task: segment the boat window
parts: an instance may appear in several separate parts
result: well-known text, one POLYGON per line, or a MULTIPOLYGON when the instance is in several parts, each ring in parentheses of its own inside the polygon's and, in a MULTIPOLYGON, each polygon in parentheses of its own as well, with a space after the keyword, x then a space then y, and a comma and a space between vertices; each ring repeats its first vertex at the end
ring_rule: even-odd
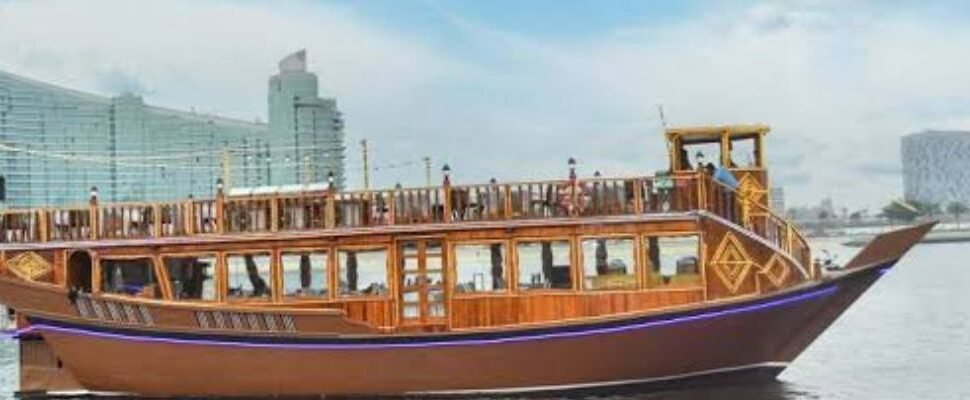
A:
POLYGON ((547 240, 549 241, 519 242, 516 248, 519 271, 518 278, 518 285, 520 290, 549 289, 572 289, 571 262, 571 248, 569 240, 547 240))
POLYGON ((154 264, 151 258, 140 258, 120 260, 104 259, 100 261, 101 273, 102 293, 120 294, 155 299, 161 298, 161 292, 154 268, 154 264))
POLYGON ((721 145, 718 140, 713 142, 707 142, 688 144, 683 145, 681 157, 687 156, 686 160, 681 160, 680 170, 685 170, 688 165, 691 169, 696 170, 709 164, 716 166, 721 165, 721 145))
POLYGON ((595 290, 637 289, 637 283, 635 253, 635 240, 631 238, 591 238, 582 240, 584 279, 584 289, 595 290))
POLYGON ((67 266, 68 287, 73 288, 79 291, 89 293, 92 291, 92 261, 90 255, 87 251, 74 251, 68 259, 67 266))
POLYGON ((493 292, 505 291, 507 287, 506 254, 504 243, 490 243, 488 244, 459 244, 454 247, 456 277, 455 282, 455 293, 493 292))
POLYGON ((253 254, 231 254, 226 256, 228 292, 227 297, 231 299, 270 298, 272 293, 272 286, 270 276, 271 256, 267 253, 257 253, 253 254))
POLYGON ((216 300, 216 293, 214 275, 217 258, 213 255, 193 255, 191 256, 165 256, 163 260, 170 283, 173 299, 178 300, 197 300, 212 301, 216 300))
POLYGON ((646 259, 648 282, 651 287, 668 285, 679 286, 700 284, 700 241, 698 235, 663 237, 647 237, 644 242, 647 255, 646 259))
POLYGON ((734 168, 759 168, 756 146, 756 137, 738 138, 732 139, 729 143, 729 150, 730 162, 729 167, 734 168))
POLYGON ((284 294, 286 297, 327 296, 328 292, 328 253, 324 250, 309 250, 305 251, 287 251, 282 253, 281 257, 284 294))
POLYGON ((341 296, 382 296, 388 294, 387 267, 387 249, 379 249, 343 250, 338 251, 338 262, 339 288, 341 296))

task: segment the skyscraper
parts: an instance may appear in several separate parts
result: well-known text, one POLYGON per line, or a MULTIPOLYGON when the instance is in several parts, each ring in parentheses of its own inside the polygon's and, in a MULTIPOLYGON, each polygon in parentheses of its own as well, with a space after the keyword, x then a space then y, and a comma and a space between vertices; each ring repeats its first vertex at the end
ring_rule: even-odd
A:
POLYGON ((227 186, 244 187, 324 182, 329 171, 333 171, 337 185, 343 184, 343 124, 333 99, 322 99, 317 95, 317 76, 306 71, 306 54, 302 51, 284 59, 280 64, 281 72, 270 79, 269 105, 270 125, 146 105, 140 96, 129 93, 107 97, 77 91, 0 71, 0 177, 6 189, 0 207, 41 207, 85 202, 90 187, 97 187, 102 199, 108 201, 141 201, 210 196, 214 194, 216 178, 225 177, 227 186))
POLYGON ((338 187, 344 186, 344 146, 343 121, 333 98, 319 98, 318 77, 307 70, 306 51, 302 50, 285 57, 279 64, 279 73, 269 78, 269 135, 268 142, 284 159, 284 163, 273 163, 269 184, 321 182, 332 172, 335 182, 338 187))
POLYGON ((970 131, 928 131, 903 136, 901 145, 903 174, 905 200, 936 204, 944 207, 951 202, 970 202, 970 131))

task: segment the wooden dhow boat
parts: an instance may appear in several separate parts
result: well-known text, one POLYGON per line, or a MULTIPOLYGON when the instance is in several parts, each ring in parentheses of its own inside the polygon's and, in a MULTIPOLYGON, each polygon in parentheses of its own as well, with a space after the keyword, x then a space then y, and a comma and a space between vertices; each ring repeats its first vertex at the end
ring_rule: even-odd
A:
POLYGON ((456 394, 556 391, 722 378, 774 378, 932 227, 929 223, 878 236, 840 271, 828 272, 813 263, 808 244, 795 227, 770 209, 764 155, 765 125, 668 128, 670 170, 652 176, 579 178, 571 161, 568 180, 456 185, 445 170, 442 186, 351 192, 327 188, 296 193, 230 195, 218 185, 215 199, 143 204, 100 204, 94 192, 88 206, 3 212, 0 221, 0 302, 16 309, 22 353, 22 391, 82 390, 161 396, 232 396, 456 394))

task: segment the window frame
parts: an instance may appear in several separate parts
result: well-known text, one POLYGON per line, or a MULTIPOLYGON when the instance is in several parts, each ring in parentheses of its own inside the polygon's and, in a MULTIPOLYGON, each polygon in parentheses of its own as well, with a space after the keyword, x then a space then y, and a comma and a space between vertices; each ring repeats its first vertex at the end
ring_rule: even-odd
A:
POLYGON ((159 267, 159 261, 155 255, 98 255, 96 257, 92 255, 92 272, 94 276, 94 282, 92 282, 92 294, 97 294, 105 296, 127 299, 156 300, 169 300, 170 290, 167 288, 168 282, 167 274, 163 274, 159 267), (158 298, 146 298, 135 295, 105 292, 104 290, 103 261, 125 261, 140 260, 145 259, 150 261, 152 269, 159 292, 158 298))
POLYGON ((335 289, 333 293, 333 300, 340 301, 350 301, 389 300, 394 299, 398 289, 395 281, 396 271, 393 270, 395 261, 397 257, 394 249, 396 246, 392 244, 363 244, 361 245, 339 245, 333 247, 333 256, 334 274, 335 278, 333 284, 335 289), (369 250, 384 250, 386 255, 385 260, 385 283, 387 287, 386 294, 379 295, 342 294, 340 284, 342 268, 339 257, 341 251, 367 251, 369 250))
POLYGON ((165 284, 168 288, 169 295, 169 299, 176 302, 186 302, 219 303, 227 301, 223 295, 223 277, 222 266, 224 265, 223 252, 217 251, 187 251, 185 252, 171 252, 159 253, 157 256, 164 273, 165 279, 165 284), (211 257, 215 260, 215 265, 213 265, 213 282, 215 295, 215 299, 211 300, 203 299, 190 299, 184 300, 180 299, 176 300, 171 287, 171 282, 165 262, 167 258, 186 258, 194 257, 198 258, 211 257))
POLYGON ((506 239, 481 239, 479 240, 455 241, 449 241, 448 283, 448 290, 454 297, 463 298, 507 296, 515 293, 513 281, 517 280, 517 274, 513 274, 514 265, 512 250, 514 240, 506 239), (477 292, 458 292, 455 286, 458 282, 458 272, 457 247, 462 245, 467 246, 488 246, 493 244, 500 244, 503 246, 504 256, 503 264, 506 282, 506 288, 502 290, 498 290, 477 292))
POLYGON ((703 232, 699 231, 683 231, 685 232, 665 233, 645 233, 640 236, 639 242, 643 273, 642 284, 642 288, 646 290, 680 289, 691 290, 702 288, 706 291, 707 284, 706 269, 706 259, 705 255, 706 249, 703 232), (699 283, 695 286, 679 286, 667 284, 663 284, 656 286, 652 286, 650 280, 652 272, 648 267, 649 257, 649 246, 644 243, 651 238, 681 238, 684 237, 696 237, 698 243, 697 247, 698 251, 698 269, 699 283))
POLYGON ((512 247, 514 251, 511 256, 514 257, 514 288, 510 293, 519 294, 559 294, 577 292, 577 263, 576 258, 578 253, 576 248, 577 244, 575 235, 567 235, 565 236, 554 236, 546 237, 540 236, 515 238, 511 239, 512 247), (565 241, 569 243, 570 256, 569 254, 570 268, 569 274, 571 281, 571 287, 560 289, 555 288, 527 289, 524 290, 519 286, 521 269, 520 261, 519 246, 522 243, 539 243, 541 246, 541 241, 548 241, 552 242, 565 241))
POLYGON ((312 302, 326 301, 335 299, 334 282, 334 270, 336 251, 334 247, 330 246, 304 246, 302 247, 282 247, 277 250, 275 255, 278 268, 278 292, 280 296, 280 301, 285 303, 312 302), (285 293, 285 286, 286 282, 283 259, 284 255, 289 253, 304 252, 326 252, 324 276, 326 276, 326 287, 327 293, 323 295, 295 297, 289 296, 285 293))
MULTIPOLYGON (((728 138, 726 142, 728 147, 732 149, 739 143, 746 141, 751 140, 752 153, 751 155, 754 165, 748 166, 739 166, 731 168, 732 170, 745 171, 760 171, 765 169, 764 164, 763 139, 763 134, 753 134, 755 135, 733 136, 728 138)), ((726 151, 727 157, 725 160, 729 160, 731 155, 731 151, 726 151)))
POLYGON ((645 271, 644 252, 641 235, 634 233, 610 233, 601 235, 593 234, 587 234, 578 236, 576 240, 578 251, 579 268, 578 268, 581 281, 579 286, 581 291, 591 293, 630 292, 636 292, 645 289, 645 271), (634 270, 632 275, 635 277, 636 285, 634 288, 624 289, 605 289, 601 290, 589 289, 585 287, 586 272, 585 265, 585 251, 582 243, 587 240, 596 240, 598 239, 625 239, 633 241, 633 254, 634 270))
POLYGON ((221 293, 226 303, 279 303, 280 299, 279 297, 280 293, 277 289, 278 264, 277 263, 278 252, 272 249, 257 248, 248 250, 233 250, 222 252, 222 266, 221 271, 223 274, 223 286, 221 293), (269 255, 269 276, 270 282, 267 283, 271 291, 270 296, 266 297, 254 298, 250 297, 246 298, 231 298, 229 295, 229 258, 235 256, 244 256, 247 255, 269 255))

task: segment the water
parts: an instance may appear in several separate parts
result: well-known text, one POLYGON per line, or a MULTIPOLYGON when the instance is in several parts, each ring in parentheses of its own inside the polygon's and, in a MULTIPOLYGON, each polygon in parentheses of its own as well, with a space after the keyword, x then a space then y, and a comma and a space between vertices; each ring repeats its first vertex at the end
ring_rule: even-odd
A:
POLYGON ((15 342, 8 338, 4 337, 0 339, 0 398, 9 398, 18 385, 19 377, 17 365, 19 364, 19 352, 15 342))
MULTIPOLYGON (((627 400, 771 399, 799 400, 816 399, 836 400, 861 399, 970 399, 970 305, 965 295, 970 287, 970 262, 966 258, 970 253, 970 244, 919 245, 893 270, 880 281, 781 375, 776 383, 710 387, 639 394, 601 395, 595 399, 627 400)), ((0 398, 8 397, 17 380, 16 368, 17 352, 12 342, 0 339, 0 398)), ((844 264, 855 250, 842 248, 834 238, 817 244, 818 248, 830 248, 844 264)), ((584 397, 576 396, 564 400, 578 400, 584 397)))

